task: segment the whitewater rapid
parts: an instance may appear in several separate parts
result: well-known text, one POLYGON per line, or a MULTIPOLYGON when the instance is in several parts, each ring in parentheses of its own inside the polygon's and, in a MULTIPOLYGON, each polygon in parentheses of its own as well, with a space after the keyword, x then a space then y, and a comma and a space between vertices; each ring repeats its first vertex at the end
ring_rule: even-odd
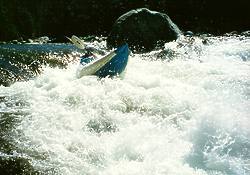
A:
POLYGON ((16 154, 28 158, 35 169, 46 174, 77 175, 81 174, 96 175, 191 175, 245 175, 250 174, 250 57, 250 38, 235 36, 229 37, 210 37, 207 44, 202 44, 202 39, 198 37, 192 40, 192 43, 181 41, 172 42, 165 45, 166 49, 174 52, 170 57, 167 53, 157 60, 155 55, 160 51, 152 52, 148 54, 132 54, 123 78, 106 78, 101 80, 93 76, 88 76, 77 79, 75 75, 77 67, 74 63, 66 69, 44 67, 43 73, 36 78, 25 82, 18 82, 9 87, 0 87, 0 95, 9 98, 12 105, 1 103, 0 111, 19 112, 24 113, 19 117, 20 122, 13 131, 12 135, 18 148, 16 154), (16 104, 21 100, 21 105, 16 104))

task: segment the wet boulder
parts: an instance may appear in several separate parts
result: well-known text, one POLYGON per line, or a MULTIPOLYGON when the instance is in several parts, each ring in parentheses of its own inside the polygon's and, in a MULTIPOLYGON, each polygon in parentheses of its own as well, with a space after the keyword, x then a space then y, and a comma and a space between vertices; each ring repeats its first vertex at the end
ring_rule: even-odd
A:
POLYGON ((177 39, 181 33, 180 29, 171 20, 168 15, 158 12, 149 10, 145 8, 139 8, 141 9, 132 10, 126 13, 117 19, 111 30, 111 31, 107 39, 107 47, 116 47, 122 43, 127 42, 130 46, 133 51, 138 52, 146 52, 151 51, 157 46, 162 46, 166 42, 172 41, 177 39))

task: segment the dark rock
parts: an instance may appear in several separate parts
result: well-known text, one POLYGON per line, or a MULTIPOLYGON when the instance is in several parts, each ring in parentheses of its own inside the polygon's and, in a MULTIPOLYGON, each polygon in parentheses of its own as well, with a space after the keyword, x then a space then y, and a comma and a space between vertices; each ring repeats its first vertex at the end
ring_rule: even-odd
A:
POLYGON ((145 8, 139 8, 141 9, 132 10, 118 18, 113 27, 107 39, 107 43, 108 47, 116 47, 122 43, 127 42, 132 49, 132 50, 137 51, 151 51, 158 45, 162 45, 166 42, 176 40, 181 33, 179 29, 171 20, 166 14, 161 13, 149 10, 145 8))
POLYGON ((0 172, 1 174, 10 175, 15 175, 19 174, 21 175, 28 174, 32 175, 34 174, 38 174, 38 172, 34 170, 34 169, 31 165, 27 159, 20 157, 10 155, 12 156, 0 156, 0 172))

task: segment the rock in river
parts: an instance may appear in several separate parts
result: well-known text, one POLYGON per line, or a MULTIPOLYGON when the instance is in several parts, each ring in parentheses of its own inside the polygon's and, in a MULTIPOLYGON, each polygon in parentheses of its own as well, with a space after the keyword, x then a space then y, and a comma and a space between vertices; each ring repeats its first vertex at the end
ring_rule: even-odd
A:
POLYGON ((145 8, 139 8, 141 9, 132 10, 126 13, 117 19, 107 39, 107 45, 110 47, 116 47, 121 44, 125 42, 129 44, 133 51, 138 52, 147 52, 153 50, 157 45, 162 46, 166 42, 172 41, 177 39, 181 32, 177 26, 171 20, 168 15, 158 12, 149 10, 145 8))

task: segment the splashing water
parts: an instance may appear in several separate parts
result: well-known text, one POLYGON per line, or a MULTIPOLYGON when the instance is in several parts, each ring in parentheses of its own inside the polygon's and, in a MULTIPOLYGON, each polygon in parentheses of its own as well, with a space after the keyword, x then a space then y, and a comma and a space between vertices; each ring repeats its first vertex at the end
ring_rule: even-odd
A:
POLYGON ((193 38, 191 42, 178 41, 166 44, 166 49, 174 52, 170 57, 167 53, 160 59, 155 59, 160 50, 144 55, 131 55, 124 78, 104 79, 100 80, 93 76, 88 76, 77 79, 75 75, 76 65, 72 65, 65 69, 45 68, 43 73, 35 79, 25 82, 18 82, 9 87, 0 87, 0 96, 9 99, 0 104, 0 112, 20 113, 17 118, 21 121, 11 134, 18 148, 17 153, 29 159, 33 167, 39 171, 48 174, 67 174, 135 175, 139 174, 152 175, 181 175, 185 174, 214 175, 230 174, 245 175, 250 173, 250 63, 250 38, 239 37, 219 37, 209 38, 209 44, 203 45, 200 38, 193 38), (18 105, 20 100, 22 105, 18 105))

